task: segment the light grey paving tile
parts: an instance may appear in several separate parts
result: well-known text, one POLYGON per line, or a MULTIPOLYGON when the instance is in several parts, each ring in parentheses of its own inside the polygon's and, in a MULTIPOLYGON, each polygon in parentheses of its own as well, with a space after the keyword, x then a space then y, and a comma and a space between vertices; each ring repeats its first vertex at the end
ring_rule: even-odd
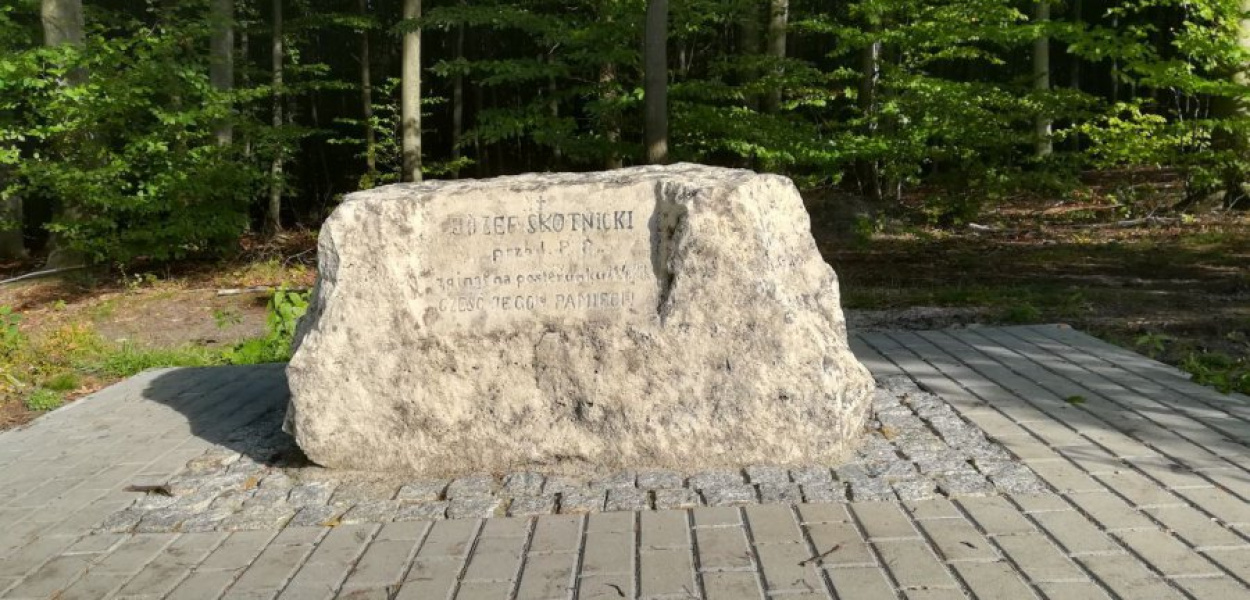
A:
POLYGON ((695 530, 695 536, 700 569, 706 571, 749 570, 755 563, 744 531, 739 528, 724 528, 702 528, 695 530))
MULTIPOLYGON (((851 520, 845 504, 833 503, 810 503, 797 505, 797 509, 801 520, 804 524, 815 523, 846 522, 851 520)), ((698 520, 695 525, 698 526, 698 520)))
POLYGON ((62 590, 66 588, 86 572, 93 558, 89 555, 68 555, 54 558, 45 563, 8 592, 8 597, 17 598, 48 598, 53 597, 62 590))
POLYGON ((657 511, 640 513, 640 549, 643 551, 687 548, 691 545, 690 532, 685 511, 657 511))
POLYGON ((189 533, 181 535, 141 571, 125 584, 119 592, 121 596, 164 595, 191 573, 192 569, 208 556, 228 535, 223 533, 189 533))
POLYGON ((1032 515, 1046 532, 1055 538, 1068 554, 1073 556, 1091 554, 1108 554, 1124 552, 1103 531, 1078 512, 1066 511, 1068 512, 1045 512, 1032 515))
POLYGON ((447 520, 435 522, 430 531, 425 541, 418 552, 418 556, 425 558, 463 556, 467 554, 482 522, 475 520, 447 520))
POLYGON ((1069 497, 1069 501, 1076 505, 1080 510, 1088 514, 1102 527, 1111 531, 1134 529, 1153 529, 1157 526, 1144 514, 1137 508, 1110 492, 1100 492, 1098 493, 1074 494, 1069 497))
POLYGON ((995 541, 1005 553, 1023 572, 1032 583, 1087 580, 1083 571, 1045 536, 1039 533, 1031 533, 998 537, 995 541))
POLYGON ((634 573, 635 537, 633 531, 593 531, 586 534, 579 576, 594 575, 609 573, 634 573))
POLYGON ((1166 576, 1211 576, 1220 574, 1218 569, 1209 561, 1167 533, 1160 530, 1137 530, 1118 532, 1113 534, 1135 552, 1149 562, 1152 567, 1166 576))
POLYGON ((977 598, 1035 598, 1036 596, 1027 584, 1022 580, 1020 576, 1009 564, 1000 562, 959 562, 952 566, 977 598))
POLYGON ((460 573, 463 559, 447 557, 423 558, 419 556, 412 564, 397 595, 397 600, 448 600, 454 589, 460 573))
POLYGON ((196 568, 200 571, 219 570, 241 570, 250 565, 252 561, 268 544, 277 534, 273 531, 246 531, 231 533, 229 537, 223 542, 196 568))
POLYGON ((957 518, 963 518, 962 514, 950 500, 943 498, 932 499, 903 502, 913 519, 918 520, 957 518))
POLYGON ((809 525, 806 528, 818 557, 814 562, 825 567, 862 565, 876 565, 877 561, 868 543, 862 538, 860 533, 853 523, 847 522, 838 523, 817 523, 809 525))
POLYGON ((484 520, 480 536, 483 537, 526 537, 529 535, 531 526, 531 519, 527 518, 493 518, 484 520))
POLYGON ((877 541, 872 544, 880 554, 885 566, 901 587, 909 588, 914 587, 955 587, 956 583, 925 542, 918 540, 877 541))
POLYGON ((517 575, 525 547, 525 538, 479 538, 469 558, 468 566, 463 577, 464 581, 514 581, 517 575))
POLYGON ((756 545, 764 545, 778 543, 799 543, 804 540, 794 513, 789 505, 774 504, 770 505, 747 506, 745 510, 747 522, 751 529, 753 541, 756 545))
POLYGON ((1250 547, 1250 542, 1210 517, 1189 506, 1147 508, 1145 512, 1162 523, 1165 528, 1170 530, 1191 545, 1199 549, 1250 547))
POLYGON ((533 534, 529 549, 529 553, 572 553, 577 551, 581 542, 581 534, 584 517, 580 515, 545 515, 537 518, 534 527, 533 534))
POLYGON ((508 600, 508 596, 512 588, 512 584, 508 582, 482 581, 465 581, 460 584, 455 596, 456 600, 508 600))
POLYGON ((891 585, 886 578, 883 570, 875 567, 849 567, 829 571, 828 576, 831 581, 838 598, 849 600, 890 600, 898 598, 891 585))
POLYGON ((634 579, 633 573, 610 573, 587 576, 579 576, 577 584, 577 600, 619 600, 623 598, 635 598, 634 579))
POLYGON ((1181 495, 1202 510, 1229 524, 1250 523, 1250 503, 1242 500, 1225 491, 1215 488, 1206 489, 1184 489, 1176 490, 1177 494, 1181 495))
POLYGON ((1097 584, 1091 581, 1082 582, 1043 582, 1038 584, 1038 588, 1046 598, 1060 600, 1111 600, 1105 590, 1097 584))
POLYGON ((327 589, 333 591, 338 589, 368 545, 374 538, 379 528, 377 524, 361 524, 336 527, 326 534, 293 577, 288 586, 289 592, 284 590, 282 597, 297 598, 296 593, 308 594, 327 589))
POLYGON ((224 592, 235 580, 238 574, 235 570, 215 570, 213 571, 198 571, 194 572, 180 583, 167 598, 178 600, 202 600, 206 598, 219 598, 224 592))
POLYGON ((695 594, 697 590, 695 579, 695 573, 690 549, 660 549, 640 551, 639 592, 641 598, 665 595, 695 594))
POLYGON ((994 560, 1000 557, 988 539, 981 534, 972 523, 963 519, 941 519, 920 522, 920 526, 931 540, 940 557, 949 562, 970 560, 979 561, 994 560))
POLYGON ((762 545, 756 548, 760 563, 765 588, 769 593, 802 591, 815 592, 824 590, 820 570, 813 560, 813 556, 806 544, 801 543, 762 545))
POLYGON ((293 576, 313 549, 311 544, 305 545, 270 545, 247 567, 227 592, 227 596, 248 597, 272 597, 278 594, 293 576))
POLYGON ((1023 512, 1004 498, 1000 496, 988 496, 986 497, 968 497, 958 499, 958 503, 987 534, 992 536, 1022 534, 1036 531, 1036 527, 1025 517, 1023 512))
POLYGON ((1084 556, 1076 559, 1101 582, 1119 596, 1125 598, 1175 599, 1184 597, 1158 576, 1148 571, 1134 556, 1124 555, 1084 556))
POLYGON ((707 600, 763 600, 764 596, 757 575, 752 572, 711 572, 702 574, 702 580, 707 600))
POLYGON ((887 502, 851 502, 850 507, 867 534, 870 541, 894 539, 912 539, 921 537, 909 517, 904 513, 898 504, 887 502))
POLYGON ((525 563, 517 590, 515 600, 547 600, 567 598, 570 596, 575 584, 575 572, 577 565, 577 554, 547 554, 529 557, 525 563))
POLYGON ((1205 551, 1204 555, 1243 581, 1250 581, 1250 548, 1239 548, 1237 549, 1216 549, 1205 551))
POLYGON ((738 526, 742 524, 742 519, 740 509, 733 507, 703 507, 693 509, 691 512, 695 527, 738 526))
POLYGON ((381 588, 398 585, 402 580, 406 569, 417 548, 416 540, 375 540, 365 550, 343 584, 343 590, 367 588, 381 588))
POLYGON ((635 528, 636 514, 627 512, 615 512, 611 513, 600 513, 589 515, 586 524, 586 533, 632 532, 635 528))

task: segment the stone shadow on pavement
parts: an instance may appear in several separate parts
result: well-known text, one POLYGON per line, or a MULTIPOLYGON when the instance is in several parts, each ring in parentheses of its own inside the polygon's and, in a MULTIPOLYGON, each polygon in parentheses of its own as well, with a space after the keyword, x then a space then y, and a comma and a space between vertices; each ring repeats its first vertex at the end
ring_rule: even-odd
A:
POLYGON ((281 429, 281 421, 285 413, 289 392, 284 364, 209 367, 174 369, 158 376, 142 391, 143 398, 175 409, 185 417, 192 435, 221 448, 238 453, 258 463, 270 466, 286 466, 309 464, 291 437, 281 429))

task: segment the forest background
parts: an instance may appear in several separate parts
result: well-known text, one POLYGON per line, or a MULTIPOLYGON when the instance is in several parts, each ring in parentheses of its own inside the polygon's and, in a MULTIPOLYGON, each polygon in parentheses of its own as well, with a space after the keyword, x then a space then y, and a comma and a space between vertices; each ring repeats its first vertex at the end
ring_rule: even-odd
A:
POLYGON ((45 286, 0 288, 0 429, 8 407, 47 407, 148 366, 281 360, 302 299, 273 289, 311 283, 316 229, 347 192, 398 181, 564 170, 583 171, 659 162, 691 161, 786 174, 802 188, 821 250, 839 272, 847 306, 857 311, 932 306, 983 311, 927 314, 907 326, 943 326, 964 321, 1065 321, 1180 366, 1222 390, 1250 390, 1250 185, 1250 0, 846 0, 5 0, 0 6, 0 274, 50 270, 69 274, 45 286), (231 304, 205 291, 266 283, 260 306, 231 304))

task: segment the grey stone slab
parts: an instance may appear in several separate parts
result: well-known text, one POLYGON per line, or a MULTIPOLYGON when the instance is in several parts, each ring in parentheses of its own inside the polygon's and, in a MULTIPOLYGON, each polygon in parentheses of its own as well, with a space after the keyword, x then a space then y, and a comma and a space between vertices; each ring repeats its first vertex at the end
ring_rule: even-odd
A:
POLYGON ((397 499, 406 502, 425 502, 442 500, 449 484, 450 480, 423 480, 407 483, 400 488, 397 494, 397 499))
POLYGON ((538 496, 542 491, 543 486, 545 482, 545 478, 541 473, 524 472, 507 474, 504 479, 501 493, 511 496, 538 496))
POLYGON ((757 489, 750 485, 729 485, 724 487, 708 487, 700 489, 705 503, 709 506, 743 506, 758 503, 757 489))
POLYGON ((507 511, 508 515, 513 517, 526 516, 535 516, 555 513, 556 507, 557 498, 553 495, 548 496, 518 497, 513 499, 509 505, 507 511))

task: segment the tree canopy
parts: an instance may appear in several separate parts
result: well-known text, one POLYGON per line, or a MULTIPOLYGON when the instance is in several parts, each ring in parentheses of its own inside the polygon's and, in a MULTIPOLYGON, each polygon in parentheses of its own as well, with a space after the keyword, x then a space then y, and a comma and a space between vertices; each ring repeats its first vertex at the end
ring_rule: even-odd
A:
POLYGON ((1006 187, 1063 180, 1088 167, 1165 166, 1180 170, 1190 199, 1220 195, 1229 206, 1244 198, 1249 161, 1250 5, 1242 0, 1079 0, 1039 3, 1010 0, 650 0, 185 0, 15 0, 0 7, 0 186, 5 230, 24 229, 27 248, 55 243, 91 261, 176 258, 220 252, 245 231, 300 223, 315 227, 345 192, 404 179, 486 176, 537 170, 591 170, 663 160, 704 162, 785 173, 804 185, 836 185, 887 205, 916 185, 932 184, 969 197, 989 198, 1006 187), (664 117, 666 157, 655 154, 658 118, 664 117), (661 114, 645 100, 666 96, 661 114))

